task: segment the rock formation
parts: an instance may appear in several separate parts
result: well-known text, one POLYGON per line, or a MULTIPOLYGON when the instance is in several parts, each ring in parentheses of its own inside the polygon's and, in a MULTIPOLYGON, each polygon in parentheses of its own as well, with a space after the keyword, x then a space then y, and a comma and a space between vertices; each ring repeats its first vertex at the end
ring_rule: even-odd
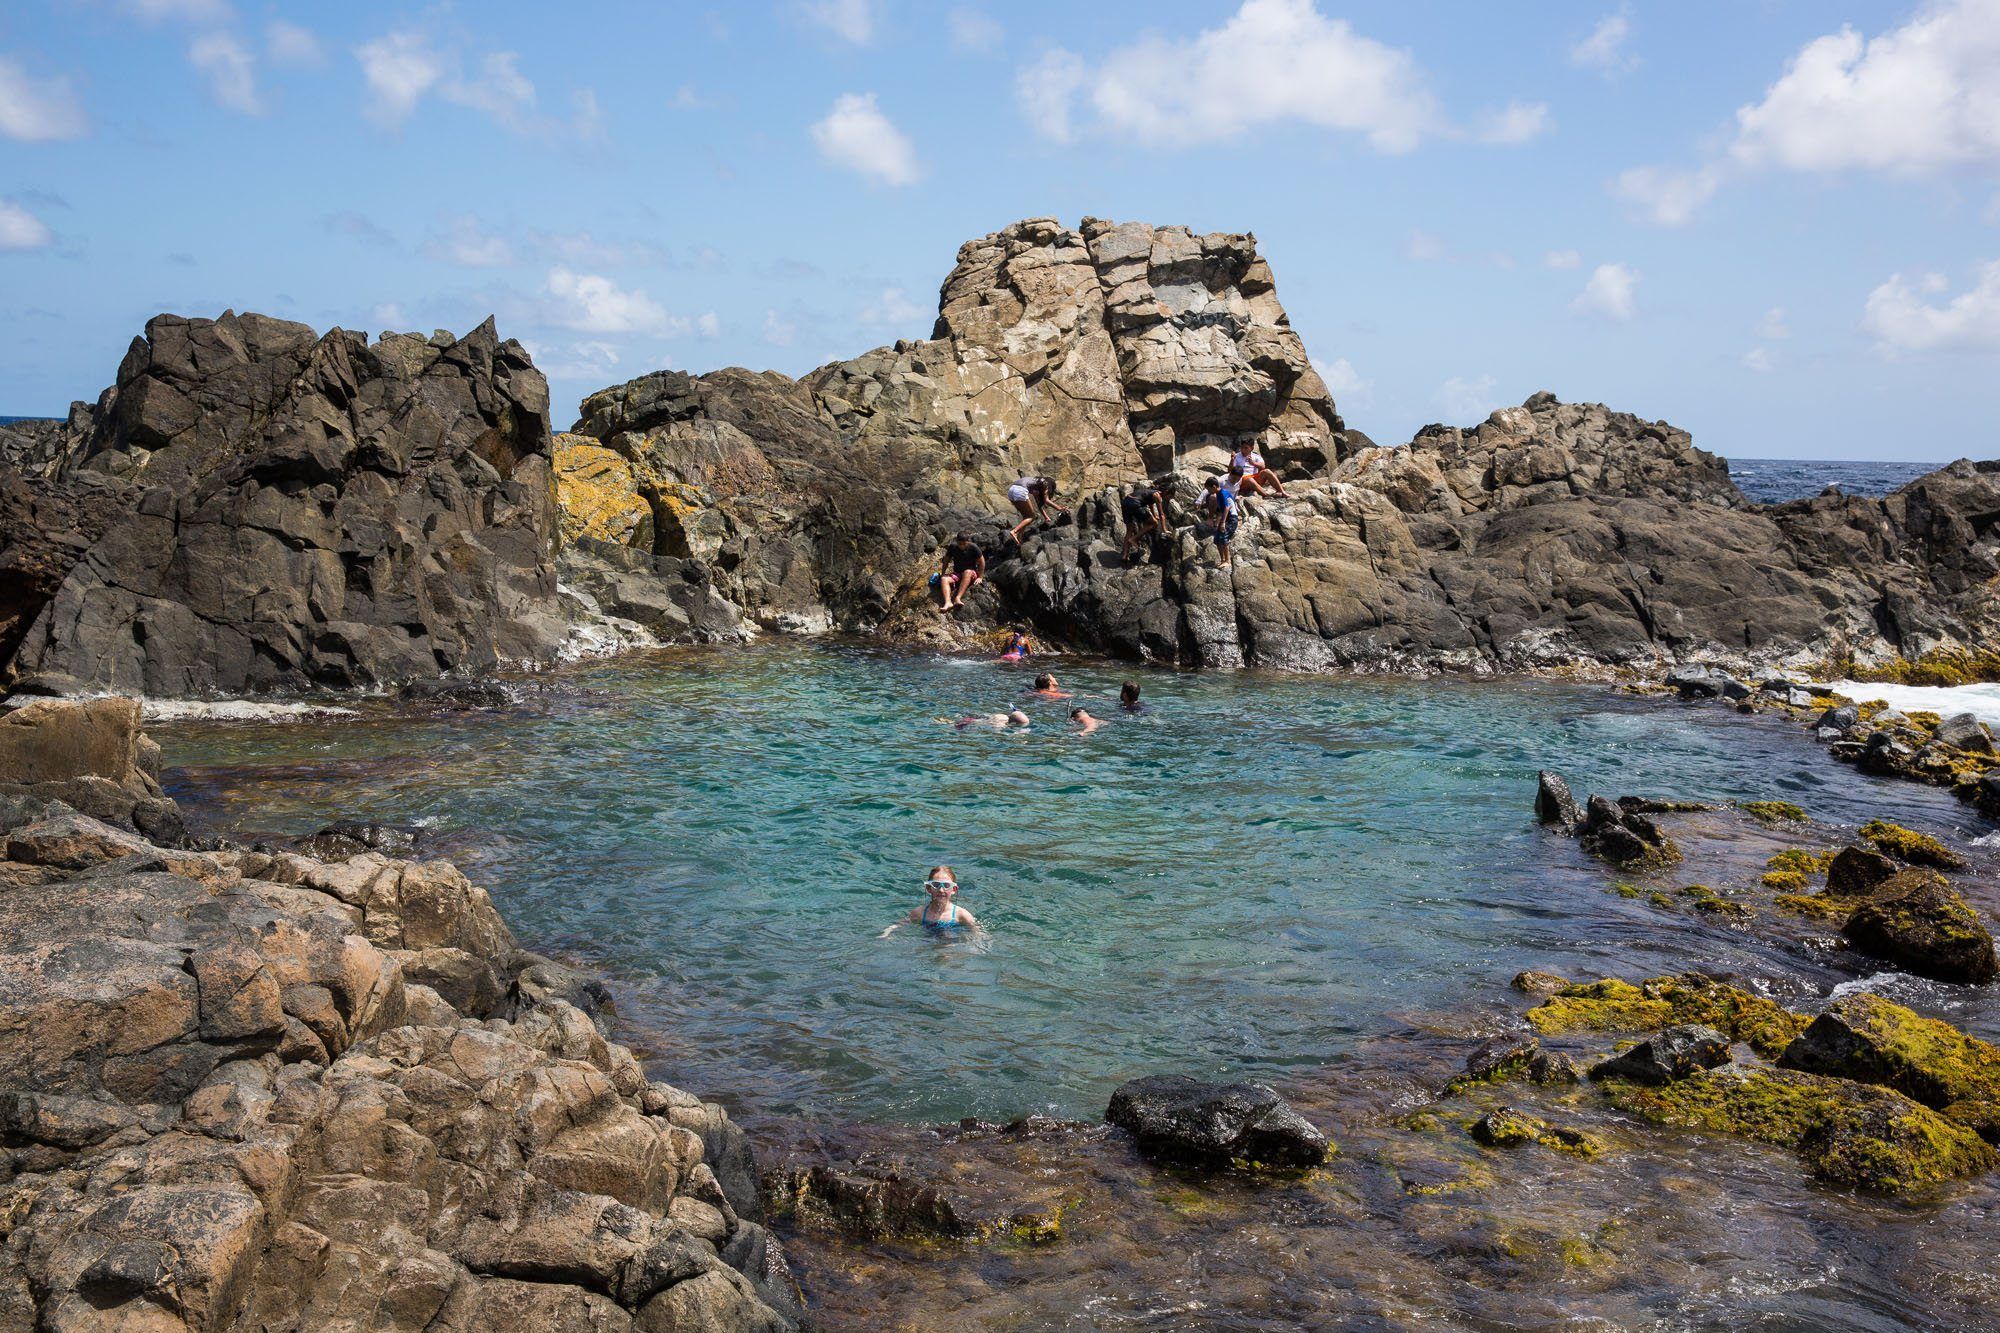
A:
POLYGON ((1920 658, 1985 663, 2000 629, 2000 464, 1955 464, 1883 500, 1832 496, 1773 508, 1749 504, 1729 480, 1727 466, 1673 426, 1539 394, 1468 429, 1429 426, 1404 447, 1381 448, 1345 426, 1289 324, 1252 238, 1086 220, 1077 231, 1040 218, 967 244, 943 287, 935 336, 820 369, 802 381, 743 371, 653 374, 590 397, 576 431, 627 461, 653 530, 625 521, 626 539, 684 579, 688 560, 708 570, 715 593, 758 623, 782 629, 843 628, 947 644, 1005 622, 1032 622, 1048 641, 1120 655, 1208 666, 1527 669, 1614 665, 1653 669, 1683 661, 1881 663, 1920 658), (1232 568, 1219 570, 1190 530, 1196 478, 1249 440, 1291 478, 1291 501, 1252 500, 1232 568), (989 583, 954 620, 939 618, 925 592, 941 541, 960 529, 978 535, 991 563, 989 583), (1024 472, 1053 475, 1077 509, 1071 525, 1034 533, 1020 552, 1001 543, 1007 483, 1024 472), (1178 531, 1131 567, 1122 562, 1118 487, 1150 476, 1166 485, 1178 531))
POLYGON ((545 382, 516 343, 500 341, 490 321, 464 337, 389 335, 372 344, 360 335, 233 313, 214 320, 158 316, 130 347, 113 386, 92 406, 79 404, 38 465, 26 449, 0 448, 0 654, 11 658, 11 674, 64 673, 88 686, 159 695, 362 686, 549 655, 561 635, 553 561, 556 525, 545 382), (25 482, 7 463, 29 463, 25 482))
POLYGON ((0 799, 0 1213, 0 1325, 13 1328, 488 1330, 787 1329, 797 1320, 796 1295, 780 1250, 761 1227, 757 1181, 745 1139, 720 1108, 647 1075, 583 1010, 599 993, 568 970, 519 950, 485 894, 445 862, 410 863, 367 851, 338 861, 246 849, 197 850, 149 840, 133 822, 81 814, 67 802, 90 784, 154 796, 130 699, 41 702, 0 720, 0 759, 36 761, 0 799))

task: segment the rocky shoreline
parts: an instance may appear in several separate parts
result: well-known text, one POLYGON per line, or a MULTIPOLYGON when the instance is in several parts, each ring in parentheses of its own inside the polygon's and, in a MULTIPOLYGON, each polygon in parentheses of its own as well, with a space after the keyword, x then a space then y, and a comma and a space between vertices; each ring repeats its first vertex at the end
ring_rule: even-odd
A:
POLYGON ((315 842, 317 854, 190 843, 153 777, 160 753, 139 731, 132 700, 36 701, 0 717, 0 902, 5 1023, 1 1023, 0 1312, 21 1328, 790 1329, 802 1316, 781 1248, 766 1233, 750 1145, 720 1107, 645 1075, 628 1048, 608 1040, 609 998, 602 985, 518 947, 484 892, 446 862, 397 860, 336 829, 315 842))

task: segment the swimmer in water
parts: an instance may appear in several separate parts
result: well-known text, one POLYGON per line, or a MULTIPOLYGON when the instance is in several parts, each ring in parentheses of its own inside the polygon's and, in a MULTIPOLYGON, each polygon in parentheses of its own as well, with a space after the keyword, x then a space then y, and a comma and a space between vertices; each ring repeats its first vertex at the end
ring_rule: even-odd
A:
POLYGON ((1032 693, 1040 697, 1052 699, 1060 699, 1074 697, 1068 692, 1060 690, 1056 677, 1051 673, 1043 672, 1035 678, 1032 693))
POLYGON ((1145 707, 1140 701, 1140 685, 1135 681, 1127 681, 1122 684, 1120 692, 1120 706, 1127 711, 1135 713, 1145 711, 1145 707))
POLYGON ((1071 708, 1070 719, 1077 726, 1079 734, 1088 735, 1104 725, 1102 721, 1089 714, 1085 708, 1079 706, 1071 708))
POLYGON ((938 719, 950 722, 959 730, 977 726, 990 727, 997 730, 1005 730, 1011 727, 1028 728, 1031 724, 1031 718, 1022 710, 1017 709, 1003 713, 987 713, 968 715, 955 719, 938 719))
POLYGON ((954 901, 958 889, 955 874, 949 865, 939 865, 932 868, 924 884, 928 901, 909 912, 904 919, 886 928, 878 938, 888 938, 900 924, 918 923, 933 932, 942 934, 962 929, 972 933, 981 930, 977 919, 954 901))
POLYGON ((1033 651, 1031 640, 1021 629, 1012 630, 1006 646, 1003 650, 1002 657, 1006 659, 1021 660, 1031 656, 1033 651))

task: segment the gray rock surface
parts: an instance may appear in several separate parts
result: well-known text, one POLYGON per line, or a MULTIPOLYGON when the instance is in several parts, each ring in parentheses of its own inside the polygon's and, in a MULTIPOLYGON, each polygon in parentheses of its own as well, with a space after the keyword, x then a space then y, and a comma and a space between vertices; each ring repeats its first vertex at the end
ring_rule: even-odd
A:
MULTIPOLYGON (((410 862, 367 851, 336 862, 283 853, 176 850, 76 812, 61 799, 77 780, 111 782, 103 716, 89 716, 61 748, 90 772, 27 786, 2 803, 5 859, 0 861, 0 1217, 0 1326, 19 1328, 475 1330, 521 1328, 781 1330, 797 1324, 796 1296, 778 1246, 764 1231, 747 1145, 721 1108, 657 1081, 559 992, 558 970, 519 951, 486 895, 446 862, 410 862)), ((125 754, 144 754, 129 700, 41 704, 40 731, 123 704, 125 754)))
POLYGON ((59 670, 98 688, 169 695, 362 686, 549 656, 562 635, 552 558, 556 522, 544 381, 517 343, 500 341, 490 321, 464 337, 388 335, 375 342, 339 329, 320 337, 303 325, 232 312, 214 320, 159 316, 131 346, 112 389, 72 413, 52 475, 25 483, 42 514, 10 513, 6 494, 24 481, 0 467, 0 653, 12 648, 9 675, 59 670), (45 524, 39 543, 27 526, 45 524))
POLYGON ((1331 1155, 1332 1148, 1325 1135, 1286 1104, 1272 1089, 1258 1084, 1217 1084, 1177 1075, 1156 1075, 1128 1081, 1112 1093, 1105 1121, 1129 1132, 1142 1152, 1165 1159, 1212 1166, 1239 1163, 1255 1168, 1299 1168, 1317 1165, 1331 1155))
POLYGON ((1651 1085, 1666 1084, 1727 1063, 1730 1059, 1729 1042, 1723 1035, 1704 1025, 1688 1024, 1666 1028, 1639 1042, 1628 1050, 1594 1065, 1588 1073, 1592 1079, 1614 1078, 1651 1085))

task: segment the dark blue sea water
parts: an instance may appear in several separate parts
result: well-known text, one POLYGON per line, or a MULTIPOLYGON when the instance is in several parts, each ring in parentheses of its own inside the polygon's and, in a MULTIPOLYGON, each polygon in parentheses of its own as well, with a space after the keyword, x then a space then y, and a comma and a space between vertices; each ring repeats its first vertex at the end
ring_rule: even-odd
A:
POLYGON ((1728 459, 1732 479, 1748 498, 1759 503, 1775 503, 1816 496, 1832 485, 1848 495, 1880 497, 1943 465, 1937 462, 1774 459, 1728 459))

